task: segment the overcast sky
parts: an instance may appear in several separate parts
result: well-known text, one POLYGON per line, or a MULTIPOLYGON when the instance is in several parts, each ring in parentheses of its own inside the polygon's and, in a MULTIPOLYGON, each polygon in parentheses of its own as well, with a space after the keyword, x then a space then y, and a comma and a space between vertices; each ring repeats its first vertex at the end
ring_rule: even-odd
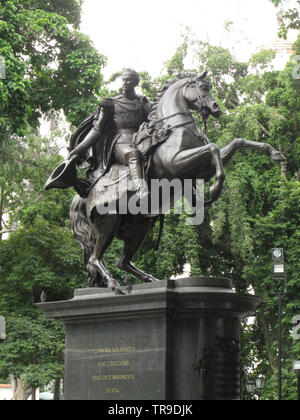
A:
POLYGON ((108 57, 108 65, 105 71, 106 78, 124 67, 134 67, 137 71, 146 70, 155 76, 159 74, 165 61, 171 58, 176 48, 180 43, 180 36, 187 25, 202 41, 208 41, 215 45, 220 45, 234 49, 237 58, 246 60, 251 53, 255 52, 257 46, 265 42, 276 39, 277 33, 277 27, 276 10, 269 0, 153 0, 149 1, 141 0, 84 0, 81 30, 91 37, 97 49, 108 57), (230 36, 225 30, 224 23, 229 20, 234 22, 232 28, 233 32, 230 36))

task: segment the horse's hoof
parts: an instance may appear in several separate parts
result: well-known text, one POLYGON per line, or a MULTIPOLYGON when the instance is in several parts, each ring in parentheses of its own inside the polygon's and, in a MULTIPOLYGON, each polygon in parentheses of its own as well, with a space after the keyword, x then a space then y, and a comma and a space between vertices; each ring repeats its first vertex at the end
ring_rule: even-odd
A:
POLYGON ((287 160, 285 156, 281 153, 277 151, 275 151, 271 153, 271 159, 275 161, 283 162, 287 160))
POLYGON ((145 283, 159 282, 160 280, 155 278, 151 276, 150 276, 145 279, 145 283))
POLYGON ((130 294, 133 288, 133 284, 132 281, 129 276, 125 275, 125 294, 130 294))
POLYGON ((94 288, 98 287, 98 283, 97 280, 91 279, 88 281, 88 284, 90 288, 94 288))
POLYGON ((118 286, 112 286, 111 288, 115 295, 125 295, 125 291, 124 293, 121 288, 118 286))
POLYGON ((125 290, 125 294, 127 294, 127 295, 131 293, 133 289, 133 285, 132 284, 128 284, 127 286, 126 284, 125 290))

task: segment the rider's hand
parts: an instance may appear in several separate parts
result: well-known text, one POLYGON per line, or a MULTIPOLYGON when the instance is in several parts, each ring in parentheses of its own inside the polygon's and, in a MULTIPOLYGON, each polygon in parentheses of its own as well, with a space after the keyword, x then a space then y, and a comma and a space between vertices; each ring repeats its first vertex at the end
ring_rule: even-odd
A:
POLYGON ((79 157, 79 153, 78 153, 74 150, 70 152, 67 158, 67 160, 75 159, 79 157))

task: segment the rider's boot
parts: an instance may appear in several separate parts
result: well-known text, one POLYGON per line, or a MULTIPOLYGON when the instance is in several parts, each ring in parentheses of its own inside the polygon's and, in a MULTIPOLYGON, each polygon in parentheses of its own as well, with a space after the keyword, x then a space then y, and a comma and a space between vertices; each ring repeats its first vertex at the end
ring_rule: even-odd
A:
POLYGON ((140 202, 148 198, 149 192, 147 183, 144 178, 143 165, 143 160, 142 155, 140 151, 136 150, 126 154, 126 159, 130 174, 135 186, 137 194, 139 198, 140 202))

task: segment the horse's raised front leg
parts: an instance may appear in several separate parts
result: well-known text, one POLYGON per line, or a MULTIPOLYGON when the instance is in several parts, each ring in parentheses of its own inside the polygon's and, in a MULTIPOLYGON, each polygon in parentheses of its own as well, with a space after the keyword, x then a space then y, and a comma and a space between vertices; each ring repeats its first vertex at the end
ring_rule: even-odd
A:
POLYGON ((209 172, 209 167, 214 166, 214 172, 210 178, 215 175, 216 182, 211 186, 210 191, 210 203, 217 200, 221 193, 225 177, 224 169, 220 150, 215 144, 211 143, 204 146, 197 148, 185 150, 178 152, 173 161, 174 169, 174 176, 178 177, 192 172, 191 170, 195 170, 206 163, 208 161, 208 170, 209 172))
POLYGON ((242 138, 236 138, 230 143, 221 150, 221 157, 224 167, 228 163, 236 151, 240 149, 245 148, 259 151, 266 154, 270 156, 272 160, 282 162, 287 160, 284 155, 275 149, 267 143, 258 142, 252 141, 242 138))

